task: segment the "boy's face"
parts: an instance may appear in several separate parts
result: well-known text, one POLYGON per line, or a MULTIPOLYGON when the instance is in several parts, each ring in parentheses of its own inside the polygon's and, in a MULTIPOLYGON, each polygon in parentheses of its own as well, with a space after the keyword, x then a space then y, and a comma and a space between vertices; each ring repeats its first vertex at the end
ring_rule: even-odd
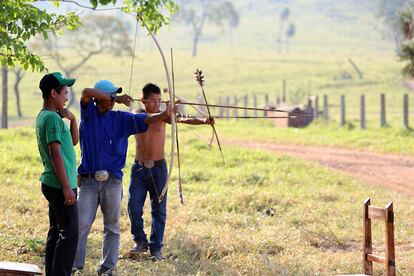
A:
POLYGON ((160 111, 161 98, 161 94, 152 93, 146 98, 142 98, 142 103, 144 104, 145 108, 146 111, 150 113, 156 113, 160 111))
POLYGON ((54 89, 52 91, 51 96, 55 99, 57 107, 57 109, 62 109, 64 108, 66 103, 68 100, 68 90, 67 86, 64 86, 59 93, 54 89))

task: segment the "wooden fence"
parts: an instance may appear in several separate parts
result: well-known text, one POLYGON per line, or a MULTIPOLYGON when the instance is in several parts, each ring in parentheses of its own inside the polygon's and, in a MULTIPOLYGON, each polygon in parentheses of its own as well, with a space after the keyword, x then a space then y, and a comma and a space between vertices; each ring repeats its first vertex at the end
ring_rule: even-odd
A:
MULTIPOLYGON (((371 118, 370 123, 378 117, 378 126, 385 127, 389 125, 387 110, 386 95, 380 93, 378 100, 378 111, 372 112, 368 114, 367 109, 367 99, 365 95, 360 95, 359 100, 354 99, 352 106, 347 105, 347 99, 345 95, 340 95, 337 99, 339 102, 332 101, 332 96, 324 95, 321 98, 319 95, 313 96, 308 99, 308 105, 312 106, 306 110, 312 110, 314 119, 339 121, 340 127, 345 126, 349 121, 358 121, 360 129, 367 129, 367 117, 371 118), (357 114, 350 112, 350 106, 355 112, 357 109, 357 114), (337 112, 332 112, 333 108, 338 108, 337 112), (352 114, 352 120, 350 118, 352 114)), ((260 108, 279 107, 286 101, 286 93, 282 93, 287 85, 284 83, 281 96, 273 96, 269 94, 254 94, 238 96, 221 96, 217 97, 215 103, 219 105, 236 106, 260 108)), ((256 117, 261 116, 266 116, 266 111, 255 111, 221 108, 216 108, 215 112, 218 116, 223 117, 233 118, 241 116, 252 116, 256 117)), ((398 108, 398 111, 393 110, 392 115, 394 116, 391 123, 395 124, 395 119, 399 117, 404 128, 409 128, 409 97, 406 93, 401 99, 402 108, 398 108)), ((401 107, 398 103, 398 96, 391 95, 393 104, 401 107)), ((370 108, 374 104, 372 100, 374 96, 370 95, 370 108)), ((350 98, 355 96, 347 96, 350 98)))

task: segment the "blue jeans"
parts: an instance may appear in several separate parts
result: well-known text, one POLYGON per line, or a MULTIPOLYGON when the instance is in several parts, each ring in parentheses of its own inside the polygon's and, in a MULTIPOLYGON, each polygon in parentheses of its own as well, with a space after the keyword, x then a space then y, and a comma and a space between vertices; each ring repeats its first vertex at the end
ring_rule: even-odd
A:
POLYGON ((160 204, 158 201, 158 197, 162 192, 167 180, 168 174, 165 159, 162 164, 149 168, 144 167, 142 163, 135 161, 132 167, 131 174, 128 197, 128 212, 131 223, 131 231, 132 237, 135 242, 142 242, 147 243, 152 251, 161 250, 163 243, 163 239, 166 220, 166 210, 167 194, 160 204), (143 209, 147 194, 148 191, 151 201, 151 212, 152 218, 151 233, 149 243, 148 242, 147 237, 144 231, 144 222, 142 217, 143 213, 143 209))
POLYGON ((116 178, 111 175, 107 181, 99 182, 92 178, 82 177, 79 189, 78 198, 79 222, 79 238, 74 265, 75 268, 82 269, 85 263, 87 239, 89 233, 92 225, 95 219, 98 206, 100 205, 103 216, 104 231, 103 246, 103 252, 100 264, 99 270, 114 269, 116 266, 118 258, 120 239, 120 215, 122 196, 122 181, 116 178))

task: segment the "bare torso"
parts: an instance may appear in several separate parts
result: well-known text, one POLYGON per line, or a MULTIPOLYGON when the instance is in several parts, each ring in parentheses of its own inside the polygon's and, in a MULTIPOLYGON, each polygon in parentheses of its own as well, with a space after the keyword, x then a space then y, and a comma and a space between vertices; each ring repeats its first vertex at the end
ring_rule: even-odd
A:
POLYGON ((136 145, 136 152, 135 159, 139 161, 152 160, 154 161, 164 159, 165 133, 166 126, 166 122, 156 122, 158 123, 153 123, 148 126, 147 132, 135 135, 136 145))

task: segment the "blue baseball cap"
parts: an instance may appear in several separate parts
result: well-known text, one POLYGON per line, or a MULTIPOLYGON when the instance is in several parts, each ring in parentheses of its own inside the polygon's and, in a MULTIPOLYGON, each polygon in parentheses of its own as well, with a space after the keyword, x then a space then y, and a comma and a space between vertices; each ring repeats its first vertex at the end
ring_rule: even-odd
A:
POLYGON ((99 90, 107 94, 114 94, 121 93, 122 91, 122 89, 123 88, 114 86, 113 83, 107 80, 100 80, 95 84, 94 88, 99 90))

